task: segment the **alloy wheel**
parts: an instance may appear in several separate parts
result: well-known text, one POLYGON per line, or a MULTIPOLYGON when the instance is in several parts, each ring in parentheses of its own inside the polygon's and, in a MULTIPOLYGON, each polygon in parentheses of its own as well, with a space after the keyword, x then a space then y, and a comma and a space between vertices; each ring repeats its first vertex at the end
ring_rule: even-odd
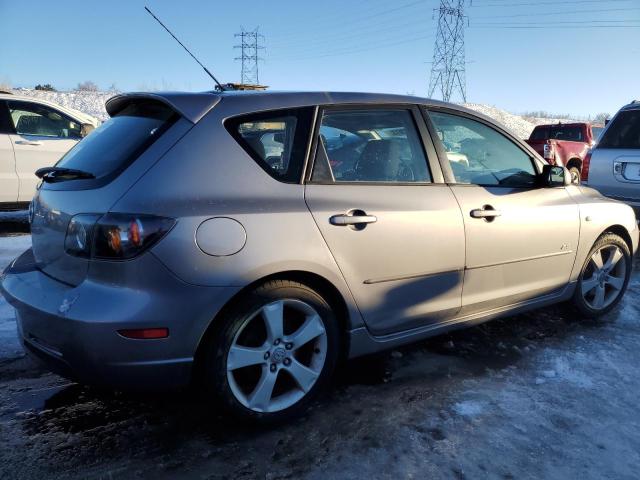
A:
POLYGON ((625 283, 627 268, 625 256, 621 248, 616 245, 609 244, 601 247, 593 253, 583 274, 580 288, 584 300, 589 307, 595 310, 600 310, 604 309, 613 303, 620 295, 623 289, 625 283))
POLYGON ((245 407, 257 412, 275 412, 283 410, 297 403, 313 388, 321 374, 325 363, 327 352, 327 335, 322 317, 318 313, 312 306, 300 300, 284 299, 265 304, 247 318, 238 330, 228 351, 226 361, 227 379, 231 390, 236 399, 245 407))

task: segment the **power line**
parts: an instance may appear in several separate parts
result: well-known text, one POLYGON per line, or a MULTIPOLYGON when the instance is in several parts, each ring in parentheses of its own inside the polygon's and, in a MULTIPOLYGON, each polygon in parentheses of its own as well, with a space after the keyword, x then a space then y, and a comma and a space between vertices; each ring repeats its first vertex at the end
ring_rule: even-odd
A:
POLYGON ((241 32, 233 36, 240 39, 240 44, 233 47, 241 50, 241 55, 234 60, 241 60, 241 79, 239 83, 251 85, 259 85, 259 69, 258 65, 259 61, 264 59, 258 56, 258 51, 264 49, 264 46, 260 45, 259 41, 264 40, 264 36, 258 32, 259 27, 252 31, 247 31, 241 26, 241 32))
MULTIPOLYGON (((563 20, 559 21, 545 21, 543 26, 555 24, 559 25, 570 24, 578 24, 582 25, 610 23, 615 24, 620 24, 624 23, 626 24, 639 23, 640 19, 638 20, 620 19, 621 20, 615 19, 617 20, 589 20, 567 21, 563 20)), ((480 25, 486 26, 490 25, 494 25, 498 26, 503 25, 541 25, 539 24, 533 24, 528 21, 526 22, 489 22, 475 23, 471 26, 474 27, 480 25)))
MULTIPOLYGON (((536 17, 541 16, 555 16, 567 14, 573 15, 577 14, 592 13, 617 12, 624 11, 635 11, 640 12, 640 7, 631 7, 629 8, 603 9, 579 10, 575 10, 555 12, 539 12, 535 13, 536 17)), ((483 19, 506 18, 531 17, 535 14, 529 13, 524 13, 520 14, 501 15, 479 16, 473 16, 474 19, 483 19)))
MULTIPOLYGON (((493 7, 502 7, 533 6, 544 6, 549 5, 560 6, 572 4, 579 4, 600 3, 604 2, 601 0, 569 0, 571 1, 556 2, 552 1, 534 2, 512 3, 508 3, 476 4, 472 5, 472 8, 493 7)), ((616 2, 628 2, 633 0, 607 0, 611 3, 616 2)))
POLYGON ((533 25, 505 25, 501 26, 489 25, 490 26, 480 24, 469 27, 475 29, 553 29, 557 28, 576 29, 610 28, 640 28, 640 25, 557 25, 553 26, 533 25))
POLYGON ((467 0, 441 0, 439 9, 437 9, 438 17, 438 24, 429 85, 429 97, 433 97, 437 89, 444 101, 449 101, 456 92, 462 97, 462 101, 466 103, 466 75, 464 29, 465 24, 468 20, 463 11, 467 0))
POLYGON ((396 41, 387 41, 379 43, 367 44, 367 47, 357 48, 350 48, 345 50, 329 51, 319 55, 309 56, 288 57, 274 58, 270 58, 269 61, 298 60, 304 60, 329 57, 345 55, 364 52, 374 50, 379 50, 385 48, 408 43, 413 43, 420 40, 431 39, 434 35, 424 35, 410 38, 406 38, 396 41))
MULTIPOLYGON (((370 14, 358 16, 357 18, 346 18, 342 15, 339 22, 332 21, 329 26, 333 29, 343 27, 352 30, 354 25, 371 19, 383 16, 385 21, 388 21, 388 15, 401 11, 414 6, 425 4, 425 0, 417 0, 419 1, 414 1, 391 8, 387 8, 378 12, 375 12, 370 14)), ((312 25, 314 29, 319 29, 324 22, 316 22, 315 19, 312 25)), ((295 33, 294 36, 297 37, 299 33, 295 33)))

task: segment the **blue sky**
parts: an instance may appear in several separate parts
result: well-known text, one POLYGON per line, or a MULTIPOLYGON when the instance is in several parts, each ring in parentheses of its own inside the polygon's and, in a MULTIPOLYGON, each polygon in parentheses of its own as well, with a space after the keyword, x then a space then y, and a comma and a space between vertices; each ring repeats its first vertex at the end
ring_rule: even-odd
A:
MULTIPOLYGON (((260 81, 278 90, 338 90, 410 93, 426 97, 436 28, 433 10, 440 0, 326 0, 319 2, 284 0, 261 1, 131 0, 96 1, 88 0, 28 1, 0 0, 0 80, 20 87, 49 82, 59 89, 73 89, 82 80, 93 80, 103 89, 115 84, 121 90, 157 89, 210 90, 212 82, 143 9, 147 4, 222 81, 239 81, 241 63, 234 61, 234 32, 259 26, 265 37, 264 61, 260 65, 260 81)), ((466 29, 467 81, 467 101, 490 104, 516 112, 539 110, 580 115, 614 111, 640 94, 640 0, 475 0, 467 9, 470 26, 466 29)))

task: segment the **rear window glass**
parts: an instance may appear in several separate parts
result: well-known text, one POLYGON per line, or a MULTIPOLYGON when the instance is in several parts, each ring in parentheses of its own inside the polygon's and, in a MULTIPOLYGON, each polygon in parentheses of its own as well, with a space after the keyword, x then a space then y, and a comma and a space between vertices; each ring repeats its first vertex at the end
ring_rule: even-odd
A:
POLYGON ((567 141, 575 141, 580 142, 585 141, 583 133, 583 128, 578 126, 565 126, 559 125, 556 126, 540 128, 536 128, 531 135, 531 140, 544 140, 551 139, 567 141))
POLYGON ((90 134, 75 146, 58 162, 57 166, 85 171, 94 174, 97 179, 116 173, 124 169, 145 151, 150 145, 156 141, 177 118, 176 114, 163 104, 146 102, 130 104, 90 134))
POLYGON ((598 145, 603 148, 615 148, 636 149, 640 148, 640 110, 627 110, 619 113, 612 121, 603 135, 598 145))
POLYGON ((233 118, 226 122, 227 129, 251 157, 268 173, 277 180, 289 183, 296 183, 300 181, 309 138, 312 109, 288 109, 283 110, 264 112, 233 118))

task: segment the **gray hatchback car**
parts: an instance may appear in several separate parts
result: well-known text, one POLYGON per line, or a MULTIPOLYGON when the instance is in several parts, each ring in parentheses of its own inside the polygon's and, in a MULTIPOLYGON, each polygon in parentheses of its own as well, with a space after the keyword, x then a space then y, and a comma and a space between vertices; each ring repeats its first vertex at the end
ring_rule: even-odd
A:
POLYGON ((328 382, 339 361, 387 349, 482 321, 562 301, 571 301, 583 315, 596 316, 611 310, 625 293, 639 239, 637 222, 632 209, 585 187, 571 185, 566 169, 547 165, 534 151, 490 119, 454 105, 408 96, 348 93, 138 93, 116 96, 106 103, 111 118, 67 154, 55 167, 38 171, 43 181, 31 205, 32 247, 2 273, 2 293, 16 309, 19 333, 26 349, 56 371, 82 382, 129 388, 179 387, 198 379, 237 415, 263 421, 277 420, 299 413, 328 382))

